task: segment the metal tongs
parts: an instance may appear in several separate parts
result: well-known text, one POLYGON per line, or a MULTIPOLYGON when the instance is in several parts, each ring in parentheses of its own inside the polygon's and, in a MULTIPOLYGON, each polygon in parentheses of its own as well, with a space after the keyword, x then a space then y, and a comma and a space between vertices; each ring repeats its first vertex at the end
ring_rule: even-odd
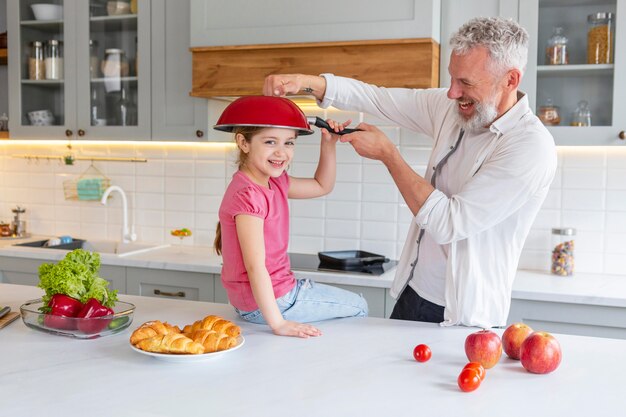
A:
POLYGON ((357 131, 361 131, 361 129, 349 128, 344 128, 342 131, 336 132, 331 128, 327 122, 319 117, 307 117, 307 122, 311 125, 313 125, 319 128, 325 128, 331 133, 339 135, 349 134, 357 131))

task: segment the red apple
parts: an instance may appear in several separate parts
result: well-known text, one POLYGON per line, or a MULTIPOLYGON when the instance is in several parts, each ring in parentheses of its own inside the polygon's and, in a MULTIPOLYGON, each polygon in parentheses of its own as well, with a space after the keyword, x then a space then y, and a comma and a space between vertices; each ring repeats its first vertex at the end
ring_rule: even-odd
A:
POLYGON ((533 373, 542 374, 549 373, 555 370, 560 364, 562 356, 560 345, 556 338, 547 332, 533 332, 525 339, 521 346, 520 353, 520 358, 522 366, 528 371, 533 373))
POLYGON ((520 350, 522 343, 528 335, 530 335, 534 330, 524 323, 514 323, 505 330, 502 336, 502 341, 504 352, 512 359, 520 360, 520 350))
POLYGON ((470 362, 478 362, 486 369, 493 368, 500 359, 502 352, 502 345, 500 337, 495 333, 489 330, 481 330, 467 336, 465 343, 465 351, 470 362))

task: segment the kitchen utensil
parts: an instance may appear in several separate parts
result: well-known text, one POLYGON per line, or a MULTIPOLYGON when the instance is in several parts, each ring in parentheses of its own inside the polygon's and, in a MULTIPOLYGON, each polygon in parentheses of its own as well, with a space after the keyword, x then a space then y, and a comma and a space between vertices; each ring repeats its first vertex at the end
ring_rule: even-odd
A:
POLYGON ((169 362, 181 362, 185 363, 196 362, 201 362, 214 359, 230 353, 240 348, 244 345, 245 341, 244 336, 240 335, 237 338, 237 344, 233 347, 229 349, 210 353, 198 354, 171 354, 148 352, 137 348, 131 344, 131 348, 138 353, 150 356, 156 359, 169 362))
POLYGON ((0 329, 4 328, 6 326, 12 322, 20 316, 20 314, 16 312, 8 312, 4 317, 0 317, 0 329))
POLYGON ((46 317, 51 316, 39 311, 43 304, 41 299, 27 301, 20 308, 22 319, 26 326, 38 331, 51 334, 59 335, 81 339, 92 339, 112 335, 120 332, 127 328, 132 322, 135 308, 133 304, 121 301, 117 301, 113 309, 116 314, 92 318, 79 318, 71 317, 53 316, 55 327, 46 326, 46 317), (83 333, 79 328, 98 327, 93 325, 95 322, 105 324, 103 331, 93 334, 83 333), (88 323, 90 326, 84 326, 88 323))
POLYGON ((63 6, 54 4, 32 4, 31 7, 32 11, 36 20, 61 20, 63 17, 63 6))
POLYGON ((334 132, 334 131, 327 122, 319 117, 307 117, 308 124, 312 124, 317 127, 326 129, 330 132, 338 135, 342 135, 352 133, 357 131, 361 131, 361 129, 348 128, 344 128, 343 130, 338 132, 334 132))
POLYGON ((235 127, 246 126, 252 126, 295 129, 301 135, 309 135, 314 132, 310 127, 306 117, 300 108, 290 100, 282 97, 258 96, 245 96, 237 99, 231 103, 225 108, 213 129, 231 133, 235 127))
POLYGON ((11 309, 10 308, 9 306, 5 306, 0 308, 0 318, 4 317, 7 313, 9 313, 11 309))
POLYGON ((21 218, 21 215, 25 213, 26 209, 17 205, 12 211, 14 214, 14 218, 11 224, 11 227, 13 231, 13 235, 19 237, 26 237, 26 221, 21 218))
POLYGON ((339 251, 319 252, 318 255, 321 263, 329 267, 334 267, 339 269, 356 268, 372 265, 381 264, 389 261, 389 259, 384 256, 360 250, 348 250, 346 251, 339 251))

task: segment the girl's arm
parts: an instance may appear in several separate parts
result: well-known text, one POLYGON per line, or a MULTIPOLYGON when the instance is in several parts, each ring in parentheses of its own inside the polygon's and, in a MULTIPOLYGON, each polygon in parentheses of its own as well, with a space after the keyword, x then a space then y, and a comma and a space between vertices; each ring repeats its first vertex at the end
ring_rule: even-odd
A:
POLYGON ((279 309, 275 298, 270 276, 265 265, 265 246, 263 229, 264 223, 263 219, 249 215, 237 215, 235 219, 237 233, 244 262, 254 298, 265 320, 276 335, 287 336, 294 336, 306 338, 310 336, 318 336, 322 334, 318 329, 311 325, 288 321, 284 319, 279 309))
MULTIPOLYGON (((290 177, 290 185, 288 195, 289 198, 303 199, 304 198, 313 198, 325 195, 331 192, 335 185, 336 171, 336 146, 338 135, 333 135, 323 128, 321 129, 322 137, 320 148, 320 157, 316 171, 313 178, 300 178, 290 177)), ((331 127, 337 132, 342 130, 351 123, 351 119, 341 124, 329 119, 327 121, 331 127)))

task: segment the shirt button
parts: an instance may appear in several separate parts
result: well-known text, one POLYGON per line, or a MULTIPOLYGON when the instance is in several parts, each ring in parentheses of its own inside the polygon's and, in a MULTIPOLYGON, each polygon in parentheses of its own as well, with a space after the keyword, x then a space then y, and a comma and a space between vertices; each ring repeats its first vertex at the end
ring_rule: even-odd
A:
POLYGON ((433 171, 436 170, 436 167, 432 167, 433 171))

